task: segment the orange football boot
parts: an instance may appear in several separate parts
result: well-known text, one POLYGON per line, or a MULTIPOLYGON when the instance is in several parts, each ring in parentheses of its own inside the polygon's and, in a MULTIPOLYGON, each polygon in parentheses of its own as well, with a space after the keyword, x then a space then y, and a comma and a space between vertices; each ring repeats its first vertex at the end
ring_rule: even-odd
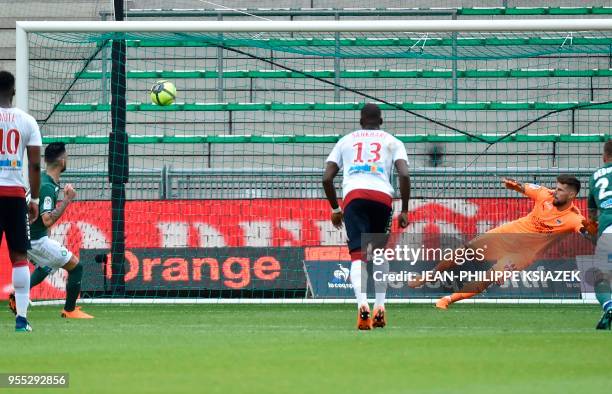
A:
POLYGON ((74 319, 90 319, 94 318, 93 316, 81 311, 81 307, 77 306, 78 307, 75 307, 74 311, 70 311, 70 312, 63 310, 61 314, 61 317, 65 318, 74 319))
POLYGON ((16 301, 14 292, 9 294, 8 302, 8 306, 9 308, 15 316, 17 314, 16 305, 16 301))
POLYGON ((451 298, 450 296, 445 296, 441 298, 436 302, 435 306, 437 309, 446 310, 447 310, 451 303, 452 303, 451 298))
POLYGON ((373 327, 376 328, 384 328, 386 325, 386 317, 385 310, 384 306, 382 307, 378 307, 374 309, 373 318, 373 327))
POLYGON ((358 330, 371 330, 372 328, 372 320, 370 310, 368 305, 364 304, 358 309, 357 326, 358 330))

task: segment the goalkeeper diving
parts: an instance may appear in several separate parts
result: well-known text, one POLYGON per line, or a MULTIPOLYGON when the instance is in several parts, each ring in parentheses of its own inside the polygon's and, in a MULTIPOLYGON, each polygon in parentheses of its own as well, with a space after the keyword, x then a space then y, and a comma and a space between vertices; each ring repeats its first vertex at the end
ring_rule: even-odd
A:
MULTIPOLYGON (((586 220, 574 203, 581 187, 580 181, 572 175, 559 175, 554 190, 531 183, 521 183, 512 179, 503 179, 504 186, 508 189, 516 191, 530 198, 534 203, 532 210, 525 216, 490 230, 468 242, 466 248, 485 250, 484 255, 486 261, 495 262, 489 271, 519 271, 524 270, 534 263, 539 254, 568 234, 575 233, 587 234, 586 220)), ((447 309, 452 303, 472 297, 484 291, 495 282, 491 280, 466 283, 460 291, 439 299, 435 306, 440 309, 447 309)), ((453 260, 443 260, 434 269, 434 273, 453 269, 460 265, 453 260)), ((408 285, 413 288, 423 285, 426 281, 424 277, 418 275, 415 280, 409 281, 408 285)), ((489 275, 488 278, 492 278, 496 275, 489 275)))

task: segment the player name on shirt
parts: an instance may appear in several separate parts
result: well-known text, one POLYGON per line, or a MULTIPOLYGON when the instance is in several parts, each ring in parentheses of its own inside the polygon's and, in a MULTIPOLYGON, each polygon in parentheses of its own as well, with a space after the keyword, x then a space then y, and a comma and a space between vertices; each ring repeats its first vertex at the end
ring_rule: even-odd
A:
POLYGON ((603 167, 598 170, 593 174, 593 178, 595 181, 604 176, 608 175, 612 173, 612 167, 603 167))
POLYGON ((384 138, 388 135, 385 131, 377 130, 359 130, 350 134, 353 139, 362 138, 384 138))
POLYGON ((16 118, 15 119, 15 114, 11 113, 4 112, 0 112, 0 122, 14 123, 16 118))

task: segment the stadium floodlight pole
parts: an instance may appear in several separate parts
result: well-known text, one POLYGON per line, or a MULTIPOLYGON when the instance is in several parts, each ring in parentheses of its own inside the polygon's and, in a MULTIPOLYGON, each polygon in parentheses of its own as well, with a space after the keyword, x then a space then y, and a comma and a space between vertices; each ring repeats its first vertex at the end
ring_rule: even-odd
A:
POLYGON ((29 32, 191 32, 509 32, 532 31, 595 31, 612 30, 612 18, 608 19, 527 19, 505 20, 393 20, 365 21, 361 20, 339 21, 209 21, 157 21, 153 23, 149 21, 35 21, 17 22, 17 29, 22 28, 29 32))

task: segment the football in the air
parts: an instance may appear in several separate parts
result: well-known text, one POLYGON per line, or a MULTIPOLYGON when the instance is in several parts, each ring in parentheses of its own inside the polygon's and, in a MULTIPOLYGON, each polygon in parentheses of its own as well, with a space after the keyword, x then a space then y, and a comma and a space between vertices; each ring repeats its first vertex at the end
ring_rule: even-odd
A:
POLYGON ((158 105, 162 106, 166 106, 171 105, 174 101, 176 97, 176 89, 175 85, 171 82, 166 80, 157 81, 151 88, 150 95, 152 103, 158 105))

